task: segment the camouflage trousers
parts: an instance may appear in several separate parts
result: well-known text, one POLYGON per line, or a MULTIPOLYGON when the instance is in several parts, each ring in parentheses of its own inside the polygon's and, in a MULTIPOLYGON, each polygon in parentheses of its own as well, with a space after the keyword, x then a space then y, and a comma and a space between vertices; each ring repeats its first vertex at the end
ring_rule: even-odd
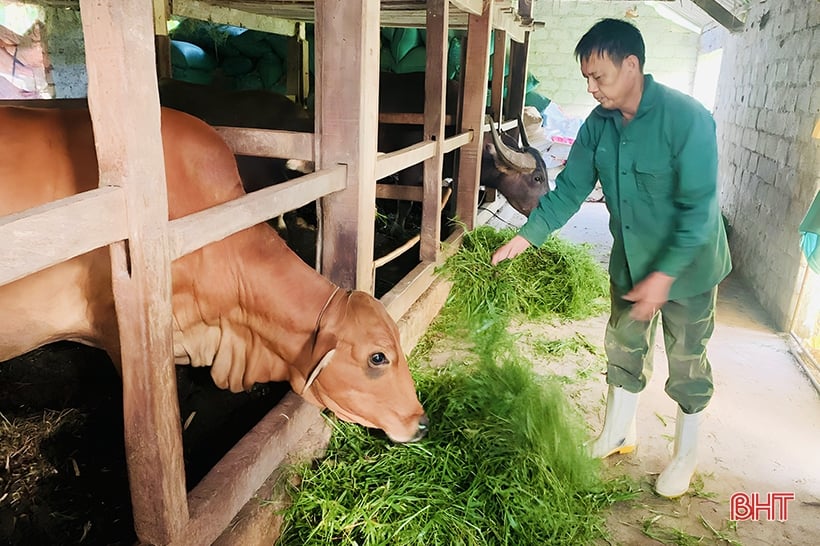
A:
POLYGON ((637 394, 644 389, 652 373, 654 342, 658 321, 661 320, 668 364, 668 378, 665 385, 665 392, 688 414, 699 412, 707 406, 713 394, 713 384, 711 367, 706 354, 706 346, 713 332, 717 288, 697 296, 666 302, 649 322, 632 320, 629 316, 632 303, 621 298, 623 294, 611 285, 611 313, 605 336, 605 349, 608 360, 607 371, 607 383, 637 394))

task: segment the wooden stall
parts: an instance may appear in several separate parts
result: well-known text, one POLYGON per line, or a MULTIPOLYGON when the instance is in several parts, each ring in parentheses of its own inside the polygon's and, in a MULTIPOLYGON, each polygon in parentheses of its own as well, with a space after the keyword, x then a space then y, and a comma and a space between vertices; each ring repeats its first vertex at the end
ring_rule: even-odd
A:
MULTIPOLYGON (((416 163, 425 162, 424 186, 414 198, 423 202, 419 265, 381 299, 392 316, 398 321, 434 282, 433 270, 442 260, 440 209, 442 154, 460 148, 455 211, 468 229, 475 225, 490 41, 492 28, 501 30, 495 39, 523 44, 524 63, 532 2, 523 0, 437 0, 421 1, 369 0, 271 1, 135 0, 80 0, 88 73, 88 103, 93 122, 100 172, 99 189, 0 219, 0 283, 4 284, 107 244, 112 256, 114 292, 121 333, 125 438, 135 529, 141 542, 153 544, 211 544, 285 457, 295 450, 308 429, 323 426, 319 412, 291 392, 190 491, 186 492, 179 409, 176 402, 171 323, 171 261, 211 242, 315 200, 320 200, 320 272, 338 285, 372 292, 375 267, 373 207, 377 196, 376 180, 416 163), (304 21, 316 23, 316 123, 314 135, 224 127, 221 134, 237 153, 315 160, 317 172, 169 223, 159 120, 157 73, 167 69, 163 23, 172 14, 294 35, 304 21), (426 27, 428 51, 423 141, 396 153, 377 155, 379 35, 381 25, 426 27), (468 29, 463 67, 463 99, 456 137, 444 138, 444 92, 447 32, 452 28, 468 29)), ((428 306, 425 319, 412 321, 417 329, 425 327, 439 307, 428 306)), ((456 247, 461 233, 457 231, 444 243, 456 247)), ((507 109, 520 111, 521 105, 511 99, 507 109)), ((502 108, 495 92, 492 108, 502 108)))

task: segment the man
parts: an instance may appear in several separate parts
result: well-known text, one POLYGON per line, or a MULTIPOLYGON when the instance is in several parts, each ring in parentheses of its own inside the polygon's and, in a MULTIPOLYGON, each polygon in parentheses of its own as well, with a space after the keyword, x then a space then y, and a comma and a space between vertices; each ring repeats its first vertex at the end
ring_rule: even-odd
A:
POLYGON ((600 178, 610 216, 610 229, 614 239, 609 265, 611 312, 605 335, 608 392, 605 422, 601 435, 591 444, 592 455, 599 457, 631 452, 636 446, 635 417, 638 399, 651 373, 654 332, 661 316, 670 374, 664 390, 678 404, 674 457, 656 481, 656 492, 671 499, 687 492, 696 464, 699 420, 713 393, 711 370, 705 347, 713 331, 717 285, 731 270, 727 241, 717 200, 717 151, 714 121, 708 111, 692 98, 655 82, 651 75, 643 75, 645 45, 638 29, 624 20, 604 19, 593 26, 581 39, 574 50, 589 92, 600 103, 584 122, 554 189, 543 197, 517 235, 493 254, 493 264, 516 256, 533 245, 539 246, 574 214, 600 178))

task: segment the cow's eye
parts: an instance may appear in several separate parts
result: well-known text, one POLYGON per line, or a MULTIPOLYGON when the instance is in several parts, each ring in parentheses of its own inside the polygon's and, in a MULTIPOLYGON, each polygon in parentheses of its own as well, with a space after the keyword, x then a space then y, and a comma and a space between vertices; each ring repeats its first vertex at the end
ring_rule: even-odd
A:
POLYGON ((369 365, 376 367, 384 366, 389 364, 390 362, 384 354, 385 353, 377 352, 370 355, 369 360, 369 365))

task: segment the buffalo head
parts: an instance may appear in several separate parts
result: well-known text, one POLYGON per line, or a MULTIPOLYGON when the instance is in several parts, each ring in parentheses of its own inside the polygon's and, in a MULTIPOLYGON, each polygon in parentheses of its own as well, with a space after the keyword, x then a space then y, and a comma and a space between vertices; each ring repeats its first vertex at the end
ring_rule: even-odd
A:
POLYGON ((490 140, 484 139, 484 161, 482 165, 481 183, 486 187, 497 189, 517 211, 526 216, 536 207, 540 198, 549 191, 547 169, 541 153, 527 142, 526 135, 519 121, 519 126, 523 145, 519 147, 509 136, 500 134, 492 118, 488 115, 486 120, 490 125, 490 140), (492 160, 487 162, 488 156, 492 160))

